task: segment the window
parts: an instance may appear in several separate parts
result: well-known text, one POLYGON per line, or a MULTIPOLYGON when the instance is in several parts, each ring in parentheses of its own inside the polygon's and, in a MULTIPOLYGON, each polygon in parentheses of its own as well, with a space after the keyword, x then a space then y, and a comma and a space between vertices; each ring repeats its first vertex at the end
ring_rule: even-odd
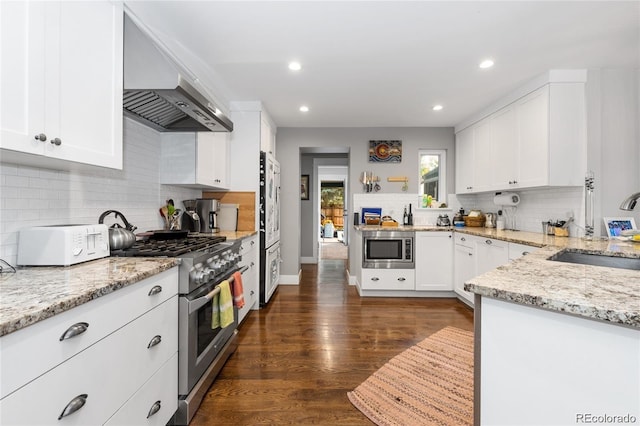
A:
POLYGON ((447 192, 446 185, 446 151, 442 150, 419 150, 419 175, 418 179, 419 185, 419 194, 421 198, 421 208, 438 208, 442 203, 446 203, 446 196, 447 192))

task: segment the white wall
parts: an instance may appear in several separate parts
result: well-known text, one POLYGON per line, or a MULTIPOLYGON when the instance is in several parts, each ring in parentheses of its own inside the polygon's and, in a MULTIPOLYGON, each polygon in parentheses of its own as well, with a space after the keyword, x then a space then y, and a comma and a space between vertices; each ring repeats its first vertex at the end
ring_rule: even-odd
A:
MULTIPOLYGON (((201 191, 159 184, 160 168, 160 133, 128 119, 124 120, 124 165, 122 171, 95 168, 91 173, 48 170, 5 163, 0 163, 0 258, 15 266, 16 262, 18 232, 21 228, 32 226, 63 224, 97 223, 101 213, 110 209, 118 210, 141 231, 162 228, 162 221, 158 211, 168 198, 173 198, 177 208, 182 208, 181 200, 200 197, 201 191)), ((112 223, 112 214, 108 219, 112 223)))
MULTIPOLYGON (((417 193, 418 149, 440 149, 447 150, 447 181, 452 186, 454 182, 454 137, 453 128, 278 128, 277 145, 277 158, 282 165, 282 220, 281 245, 283 262, 281 271, 282 275, 297 276, 299 271, 301 250, 299 232, 312 232, 314 231, 301 229, 301 217, 299 189, 300 170, 300 149, 316 147, 331 148, 344 152, 345 146, 349 151, 349 193, 354 194, 362 193, 363 189, 360 180, 360 174, 367 169, 380 176, 382 189, 378 194, 392 194, 400 191, 402 183, 390 183, 385 180, 391 176, 409 176, 409 192, 417 193), (368 163, 368 148, 369 140, 403 140, 403 158, 400 164, 368 163)), ((354 262, 354 256, 350 256, 350 264, 354 262)), ((354 211, 349 207, 349 218, 354 211)))

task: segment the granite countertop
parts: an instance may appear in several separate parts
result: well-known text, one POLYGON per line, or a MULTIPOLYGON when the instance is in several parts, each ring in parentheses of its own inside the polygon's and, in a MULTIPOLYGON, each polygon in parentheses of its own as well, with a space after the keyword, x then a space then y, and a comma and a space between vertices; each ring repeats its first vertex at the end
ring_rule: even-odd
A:
POLYGON ((18 268, 16 273, 0 273, 0 337, 105 295, 176 266, 179 260, 173 258, 108 257, 68 267, 30 267, 18 268))
POLYGON ((215 235, 217 235, 226 237, 228 241, 236 240, 250 237, 258 233, 256 232, 258 231, 221 231, 215 235))
POLYGON ((606 255, 615 257, 640 258, 640 244, 626 241, 614 240, 587 241, 576 238, 564 238, 565 245, 549 245, 533 251, 528 255, 472 279, 465 283, 465 289, 482 296, 518 303, 633 327, 640 328, 640 271, 560 262, 548 259, 564 250, 606 255))
POLYGON ((396 228, 362 225, 357 230, 397 230, 423 232, 434 231, 450 231, 538 247, 528 255, 472 279, 465 283, 466 290, 483 296, 560 312, 568 313, 640 329, 640 271, 558 262, 548 259, 564 250, 583 252, 617 257, 640 258, 640 243, 619 240, 597 239, 592 241, 571 237, 556 237, 534 232, 498 230, 494 228, 472 227, 400 226, 396 228))

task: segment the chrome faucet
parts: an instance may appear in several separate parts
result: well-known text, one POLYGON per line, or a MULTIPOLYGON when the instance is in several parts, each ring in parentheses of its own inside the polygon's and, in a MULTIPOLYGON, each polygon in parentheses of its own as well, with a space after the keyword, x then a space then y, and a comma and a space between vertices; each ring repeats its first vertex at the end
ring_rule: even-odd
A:
POLYGON ((634 209, 638 200, 640 199, 640 192, 639 192, 630 196, 626 199, 624 200, 620 206, 620 209, 629 211, 634 209))

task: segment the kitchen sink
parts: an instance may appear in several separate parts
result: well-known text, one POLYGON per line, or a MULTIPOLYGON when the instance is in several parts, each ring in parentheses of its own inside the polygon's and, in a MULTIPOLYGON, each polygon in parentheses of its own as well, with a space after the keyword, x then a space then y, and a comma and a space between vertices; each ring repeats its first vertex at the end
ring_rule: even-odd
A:
POLYGON ((570 263, 616 268, 632 270, 640 270, 640 258, 634 258, 616 257, 604 255, 569 251, 563 251, 553 256, 548 260, 570 263))

